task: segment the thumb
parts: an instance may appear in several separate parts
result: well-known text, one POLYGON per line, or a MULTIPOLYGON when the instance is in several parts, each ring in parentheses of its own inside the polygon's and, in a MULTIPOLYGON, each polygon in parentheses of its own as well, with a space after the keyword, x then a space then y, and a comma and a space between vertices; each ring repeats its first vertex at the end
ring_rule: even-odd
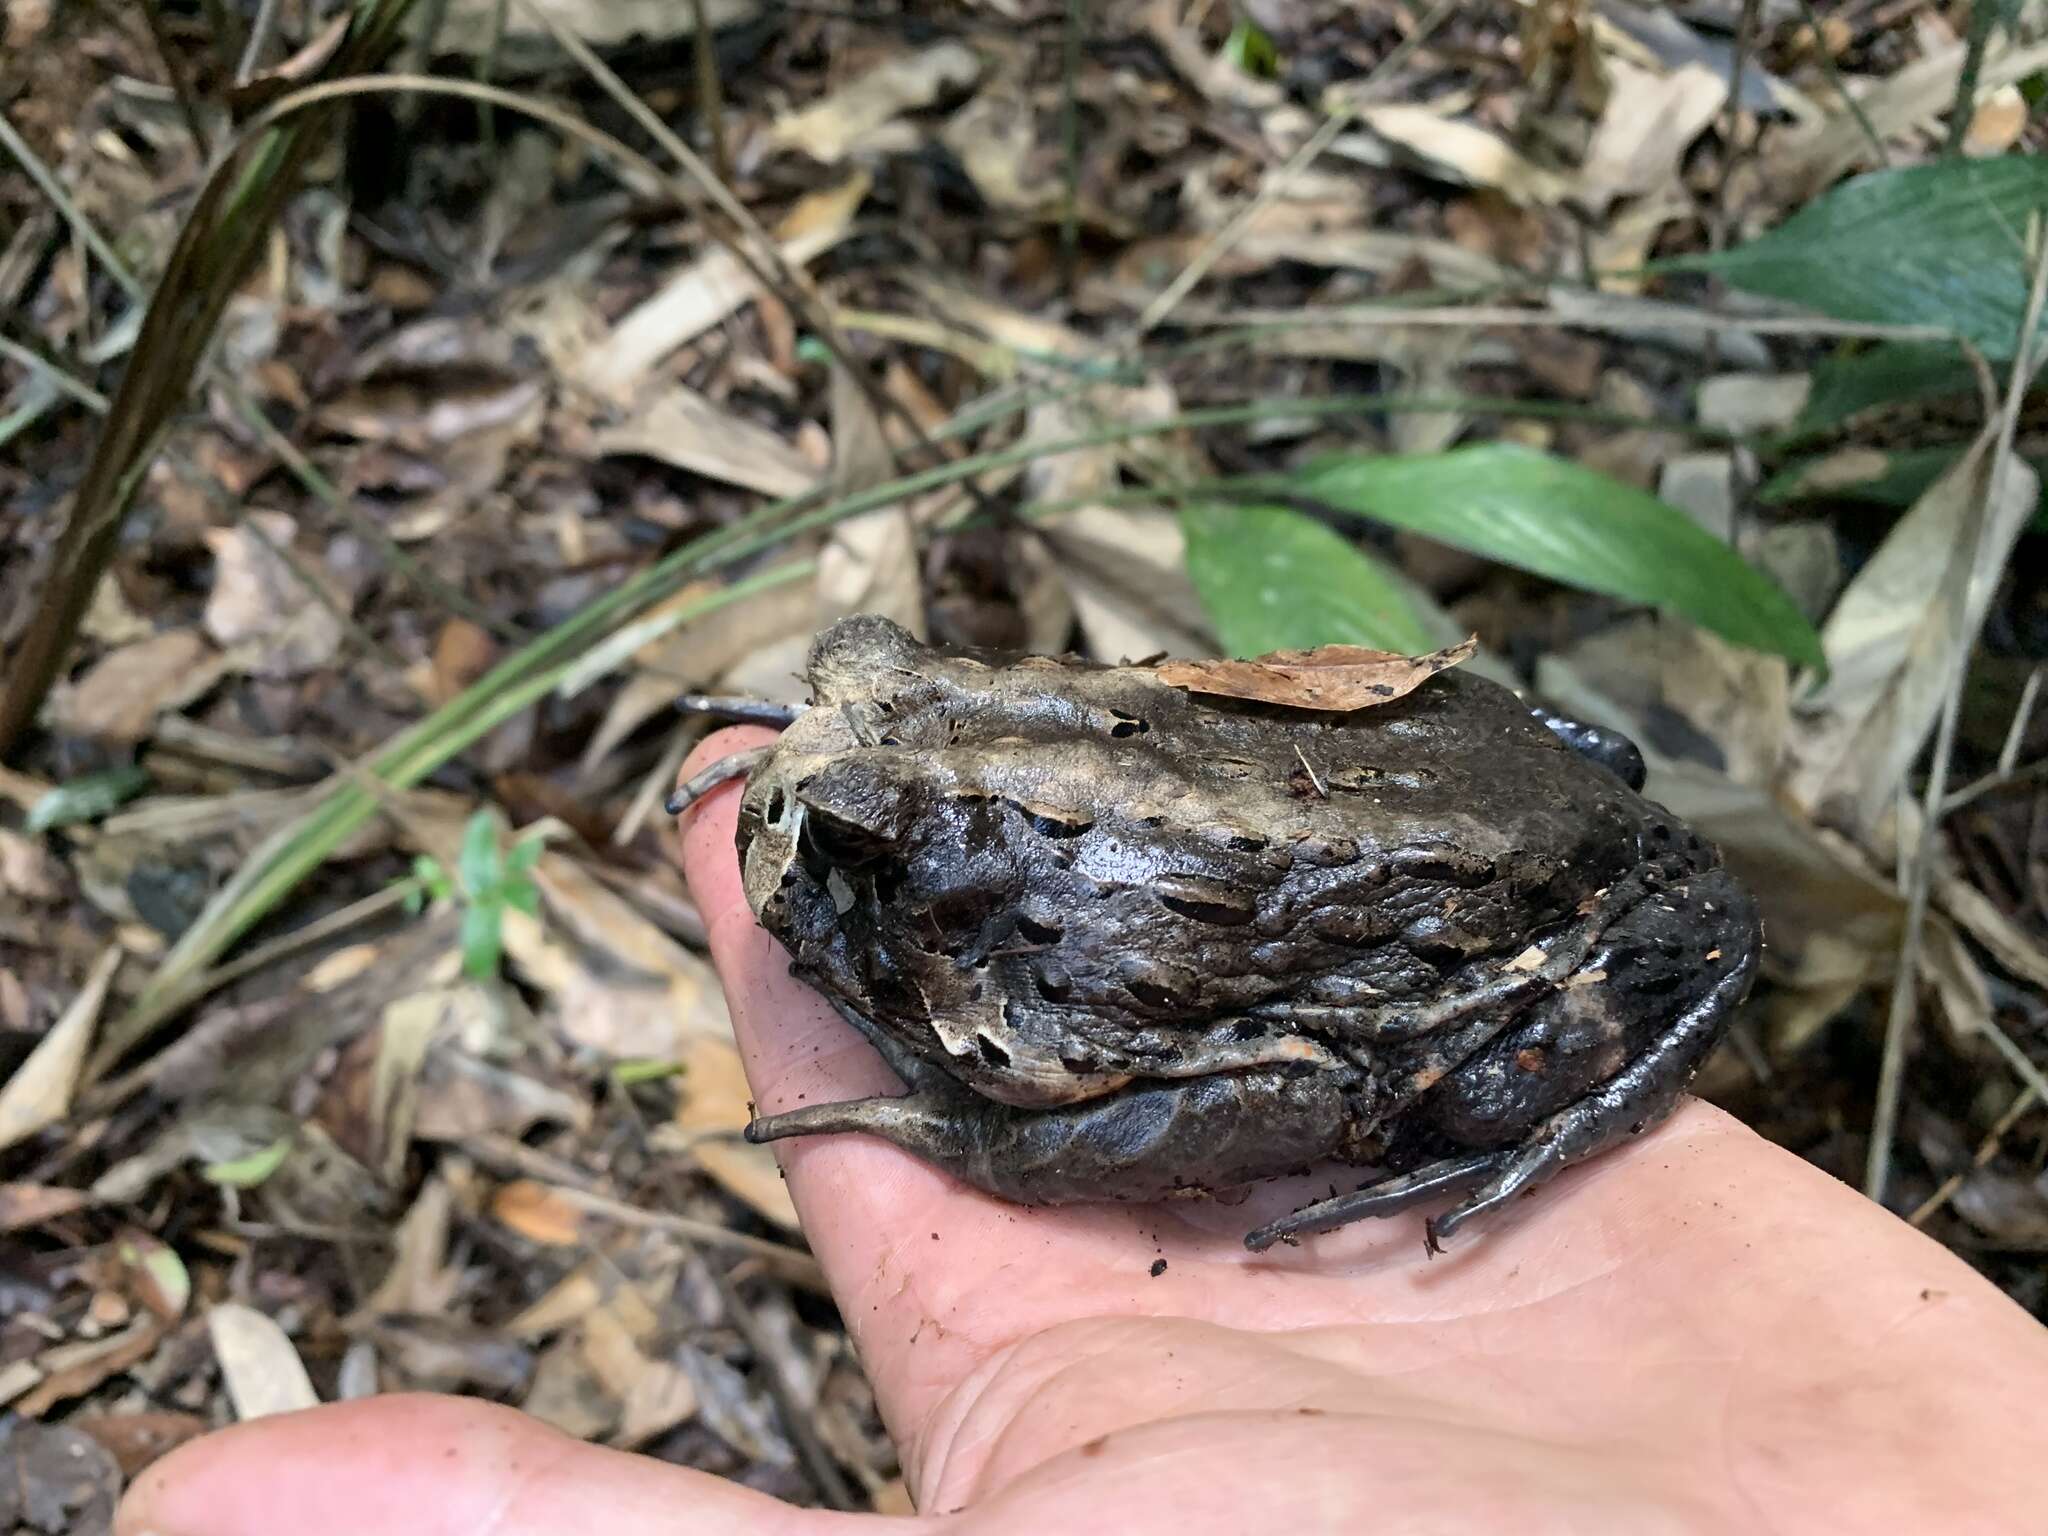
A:
POLYGON ((600 1528, 604 1536, 692 1536, 700 1531, 760 1536, 888 1536, 889 1528, 911 1522, 804 1510, 708 1474, 576 1441, 514 1410, 471 1400, 420 1395, 374 1398, 248 1422, 189 1444, 149 1468, 130 1489, 116 1516, 115 1536, 360 1536, 554 1536, 600 1528))

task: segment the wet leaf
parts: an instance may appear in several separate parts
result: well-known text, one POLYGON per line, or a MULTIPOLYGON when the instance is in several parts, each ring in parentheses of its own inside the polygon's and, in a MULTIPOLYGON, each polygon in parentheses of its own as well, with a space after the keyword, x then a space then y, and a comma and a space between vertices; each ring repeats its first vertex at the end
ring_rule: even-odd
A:
POLYGON ((1382 521, 1582 589, 1677 612, 1731 641, 1816 666, 1823 660, 1813 628, 1783 591, 1685 514, 1653 496, 1589 469, 1515 444, 1497 441, 1428 457, 1334 455, 1313 462, 1285 483, 1293 494, 1382 521))
POLYGON ((1477 649, 1476 637, 1427 655, 1413 656, 1350 645, 1331 645, 1305 651, 1278 651, 1250 660, 1170 661, 1157 667, 1161 680, 1195 693, 1244 699, 1310 710, 1348 713, 1402 697, 1435 674, 1470 658, 1477 649))
POLYGON ((2014 357, 2026 303, 2029 264, 2024 242, 2030 217, 2048 213, 2048 163, 2033 155, 1976 161, 1957 158, 1861 175, 1830 191, 1762 237, 1730 250, 1675 259, 1663 268, 1712 271, 1733 285, 1846 320, 1941 327, 1970 340, 1994 360, 2014 357))

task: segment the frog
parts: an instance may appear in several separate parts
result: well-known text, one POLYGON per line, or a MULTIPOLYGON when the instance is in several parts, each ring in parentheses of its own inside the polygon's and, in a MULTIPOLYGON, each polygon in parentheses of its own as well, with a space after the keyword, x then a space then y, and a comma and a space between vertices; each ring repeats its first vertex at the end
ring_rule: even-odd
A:
POLYGON ((751 1120, 748 1142, 853 1133, 881 1138, 986 1193, 1023 1206, 1243 1197, 1260 1182, 1337 1164, 1369 1171, 1363 1181, 1247 1231, 1249 1250, 1428 1205, 1427 1252, 1573 1166, 1644 1133, 1671 1113, 1750 988, 1762 943, 1757 903, 1709 843, 1643 793, 1643 759, 1626 737, 1529 706, 1511 689, 1463 667, 1437 671, 1400 696, 1341 711, 1207 694, 1167 680, 1160 665, 936 648, 884 617, 841 618, 814 637, 802 705, 690 696, 686 709, 783 727, 773 743, 728 757, 679 788, 669 807, 680 815, 720 781, 744 776, 735 837, 747 904, 808 982, 882 1054, 907 1092, 791 1109, 751 1120))

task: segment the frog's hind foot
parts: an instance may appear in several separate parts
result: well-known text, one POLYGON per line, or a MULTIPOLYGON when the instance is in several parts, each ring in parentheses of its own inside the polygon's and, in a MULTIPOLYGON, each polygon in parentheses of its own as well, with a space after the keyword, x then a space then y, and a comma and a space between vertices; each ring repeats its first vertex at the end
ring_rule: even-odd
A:
POLYGON ((1250 1232, 1245 1239, 1246 1247, 1256 1253, 1305 1233, 1324 1231, 1364 1218, 1391 1216, 1450 1192, 1465 1189, 1510 1164, 1516 1155, 1514 1148, 1446 1158, 1410 1172, 1381 1179, 1348 1194, 1332 1196, 1250 1232))

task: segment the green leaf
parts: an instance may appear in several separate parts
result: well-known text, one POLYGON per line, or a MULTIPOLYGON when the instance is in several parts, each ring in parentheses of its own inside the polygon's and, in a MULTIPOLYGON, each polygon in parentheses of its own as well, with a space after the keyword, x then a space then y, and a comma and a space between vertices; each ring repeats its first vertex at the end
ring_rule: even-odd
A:
POLYGON ((1278 49, 1269 35, 1248 18, 1239 17, 1224 45, 1224 57, 1237 69, 1248 76, 1270 79, 1277 75, 1279 64, 1278 49))
POLYGON ((1996 361, 2014 357, 2025 308, 2030 265, 2024 243, 2031 215, 2048 212, 2048 162, 2037 155, 2012 155, 1980 160, 1950 158, 1918 166, 1876 171, 1845 181, 1757 240, 1722 252, 1677 258, 1656 264, 1656 270, 1703 270, 1716 273, 1734 286, 1790 302, 1842 320, 1937 326, 1968 339, 1996 361))
POLYGON ((1956 346, 1939 342, 1887 343, 1826 359, 1813 372, 1811 392, 1795 426, 1803 433, 1828 428, 1871 408, 1972 393, 1976 384, 1974 369, 1956 346))
POLYGON ((641 1058, 620 1061, 611 1068, 610 1075, 613 1081, 621 1087, 628 1087, 647 1082, 658 1081, 681 1075, 685 1069, 682 1063, 667 1059, 641 1058))
POLYGON ((509 877, 529 873, 537 865, 545 850, 545 839, 535 834, 522 839, 510 849, 504 867, 509 877))
POLYGON ((408 915, 416 916, 425 908, 427 896, 424 886, 416 881, 409 884, 405 892, 402 904, 408 915))
POLYGON ((500 846, 499 823, 489 807, 476 811, 467 823, 459 860, 459 872, 463 889, 474 899, 496 890, 502 878, 503 861, 500 846))
POLYGON ((293 1145, 293 1136, 284 1136, 262 1148, 241 1157, 205 1165, 202 1169, 203 1177, 216 1184, 238 1188, 252 1188, 261 1184, 275 1173, 288 1156, 293 1145))
POLYGON ((75 779, 54 788, 37 799, 25 818, 25 830, 35 833, 61 826, 97 820, 138 794, 150 781, 148 774, 139 767, 129 766, 75 779))
POLYGON ((1431 456, 1332 455, 1316 461, 1289 478, 1290 493, 1379 520, 1576 587, 1679 613, 1730 641, 1815 666, 1824 665, 1818 637, 1785 592, 1683 513, 1649 494, 1586 468, 1512 443, 1490 443, 1431 456))
POLYGON ((488 980, 497 974, 502 955, 502 903, 493 897, 474 901, 464 909, 460 940, 465 973, 475 980, 488 980))
POLYGON ((540 891, 530 880, 508 880, 502 888, 502 895, 506 903, 528 916, 539 917, 541 908, 540 891))
POLYGON ((1273 506, 1192 504, 1181 509, 1189 575, 1228 653, 1245 658, 1280 649, 1307 649, 1324 644, 1347 642, 1417 655, 1435 648, 1431 636, 1384 571, 1344 538, 1310 517, 1273 506))

